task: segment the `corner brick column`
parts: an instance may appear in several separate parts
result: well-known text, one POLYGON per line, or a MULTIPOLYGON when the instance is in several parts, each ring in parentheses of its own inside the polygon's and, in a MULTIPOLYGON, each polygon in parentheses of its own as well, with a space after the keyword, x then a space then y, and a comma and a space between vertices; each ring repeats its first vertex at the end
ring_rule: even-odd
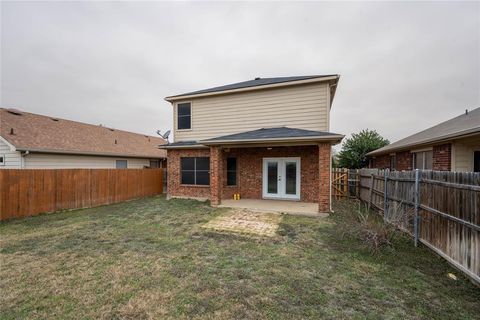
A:
POLYGON ((210 201, 212 206, 216 206, 221 203, 222 189, 223 185, 222 180, 223 182, 222 174, 223 176, 223 168, 222 149, 219 147, 210 147, 210 201))
POLYGON ((319 146, 319 152, 318 156, 319 166, 319 176, 318 207, 318 211, 323 213, 330 212, 330 179, 331 149, 331 145, 328 143, 320 143, 319 146))

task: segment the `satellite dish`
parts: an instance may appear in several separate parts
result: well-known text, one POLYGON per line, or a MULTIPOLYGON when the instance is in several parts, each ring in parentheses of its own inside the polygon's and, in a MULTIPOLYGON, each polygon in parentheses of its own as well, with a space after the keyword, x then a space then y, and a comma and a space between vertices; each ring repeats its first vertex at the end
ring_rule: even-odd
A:
POLYGON ((163 135, 160 130, 157 130, 156 133, 164 139, 168 141, 168 138, 171 132, 170 130, 166 131, 163 135))
POLYGON ((167 130, 169 131, 166 131, 164 135, 162 136, 164 139, 168 141, 168 138, 171 132, 171 130, 167 130))

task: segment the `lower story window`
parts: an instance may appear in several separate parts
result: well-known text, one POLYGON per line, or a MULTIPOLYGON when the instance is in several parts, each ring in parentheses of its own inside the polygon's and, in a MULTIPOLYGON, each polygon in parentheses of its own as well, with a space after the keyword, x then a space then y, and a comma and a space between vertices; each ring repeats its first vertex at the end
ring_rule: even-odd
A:
POLYGON ((229 186, 233 186, 237 185, 237 159, 232 157, 228 157, 230 158, 227 158, 227 185, 229 186))
POLYGON ((128 166, 128 161, 126 160, 116 160, 116 168, 119 169, 126 169, 128 166))
POLYGON ((198 185, 209 185, 210 169, 210 162, 209 157, 181 157, 181 184, 198 185))
POLYGON ((433 166, 433 151, 425 151, 421 152, 415 152, 414 155, 414 169, 428 170, 432 170, 433 166))
POLYGON ((395 155, 391 155, 390 158, 390 170, 395 170, 396 162, 396 157, 395 155))

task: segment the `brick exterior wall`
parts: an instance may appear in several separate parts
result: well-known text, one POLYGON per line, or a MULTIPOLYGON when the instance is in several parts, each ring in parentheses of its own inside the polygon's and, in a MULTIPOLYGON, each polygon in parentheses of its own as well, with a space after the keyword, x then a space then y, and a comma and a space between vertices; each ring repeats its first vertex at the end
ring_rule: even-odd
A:
POLYGON ((256 148, 233 148, 226 152, 224 150, 224 177, 226 177, 226 161, 227 157, 237 157, 237 186, 226 186, 226 178, 224 180, 223 199, 231 199, 234 193, 240 193, 242 198, 251 199, 262 199, 263 158, 274 157, 301 157, 300 170, 301 177, 300 188, 301 201, 314 202, 318 201, 318 146, 303 146, 301 147, 274 147, 268 151, 266 147, 256 148))
POLYGON ((223 150, 219 147, 211 147, 210 150, 210 197, 211 205, 215 206, 220 204, 222 198, 223 192, 224 177, 225 175, 223 171, 223 150))
POLYGON ((390 166, 390 160, 391 156, 388 154, 386 155, 384 155, 378 156, 372 159, 372 168, 378 168, 383 169, 387 168, 391 169, 390 166))
POLYGON ((406 171, 413 170, 413 155, 409 152, 411 151, 403 151, 405 152, 400 152, 396 153, 396 167, 395 169, 399 171, 406 171))
POLYGON ((443 145, 438 145, 433 147, 433 170, 444 171, 450 171, 451 169, 451 144, 441 144, 443 145))
POLYGON ((319 175, 318 184, 318 196, 319 212, 330 212, 330 169, 331 161, 330 157, 331 149, 331 145, 327 143, 323 144, 319 144, 318 149, 318 171, 319 175))
POLYGON ((262 199, 263 158, 274 157, 301 157, 300 170, 300 188, 301 201, 312 202, 322 201, 322 212, 328 212, 330 207, 330 181, 329 177, 330 167, 330 144, 290 147, 273 147, 270 151, 266 147, 250 148, 232 148, 224 150, 214 149, 190 149, 168 150, 168 196, 210 198, 213 206, 219 203, 216 195, 221 194, 221 199, 232 199, 234 193, 240 193, 241 197, 247 199, 262 199), (180 181, 180 157, 192 157, 195 156, 210 156, 210 186, 181 186, 180 181), (237 161, 237 186, 226 186, 226 165, 227 157, 235 157, 237 161), (214 174, 221 170, 221 175, 214 174), (220 155, 222 164, 219 163, 220 155), (321 169, 318 163, 322 164, 321 169), (318 180, 320 176, 322 181, 318 180))
POLYGON ((210 186, 187 186, 181 185, 180 164, 180 157, 210 157, 210 149, 180 149, 178 150, 168 150, 167 153, 168 160, 167 165, 167 192, 168 196, 210 199, 210 186))

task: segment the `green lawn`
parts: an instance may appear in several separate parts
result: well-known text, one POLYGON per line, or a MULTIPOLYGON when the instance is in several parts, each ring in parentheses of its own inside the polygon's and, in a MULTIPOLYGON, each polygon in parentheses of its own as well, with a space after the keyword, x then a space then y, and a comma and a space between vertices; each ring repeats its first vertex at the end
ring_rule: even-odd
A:
POLYGON ((200 226, 227 209, 214 209, 203 203, 186 200, 166 200, 161 196, 119 204, 47 215, 1 223, 0 318, 5 319, 37 318, 78 319, 214 318, 259 319, 337 318, 370 319, 478 319, 480 312, 480 290, 444 261, 424 248, 415 248, 407 237, 397 236, 393 246, 374 255, 358 240, 345 232, 354 208, 347 202, 336 203, 336 214, 326 219, 284 215, 276 236, 271 238, 253 238, 208 232, 200 226), (449 271, 459 276, 457 282, 447 277, 449 271))

